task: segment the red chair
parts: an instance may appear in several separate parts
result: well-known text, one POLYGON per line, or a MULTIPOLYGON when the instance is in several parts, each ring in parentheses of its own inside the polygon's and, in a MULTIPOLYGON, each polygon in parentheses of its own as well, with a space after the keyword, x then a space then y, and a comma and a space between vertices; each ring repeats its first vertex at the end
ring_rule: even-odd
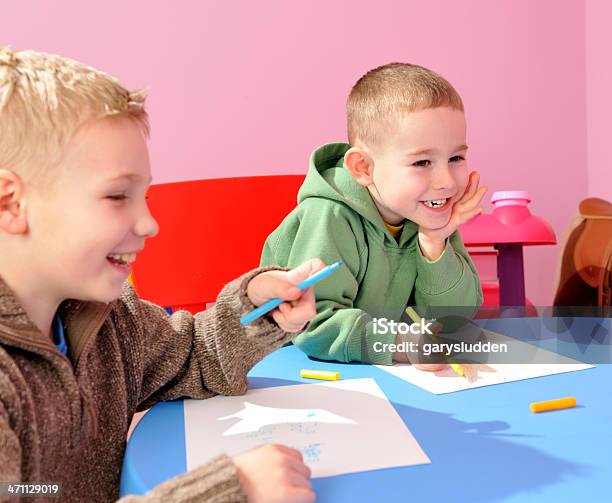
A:
POLYGON ((160 227, 159 235, 147 241, 133 268, 133 281, 140 297, 173 310, 185 309, 194 313, 205 309, 207 303, 214 302, 221 288, 228 282, 258 265, 265 239, 297 204, 297 192, 304 179, 304 175, 282 175, 214 179, 158 184, 150 187, 148 197, 149 206, 160 227))

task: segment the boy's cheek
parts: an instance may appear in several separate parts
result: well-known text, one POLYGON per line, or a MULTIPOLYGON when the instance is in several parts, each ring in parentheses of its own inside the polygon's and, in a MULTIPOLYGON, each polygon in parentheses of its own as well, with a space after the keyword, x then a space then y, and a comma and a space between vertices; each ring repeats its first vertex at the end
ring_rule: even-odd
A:
POLYGON ((468 182, 469 178, 468 174, 467 169, 463 170, 458 178, 457 184, 458 188, 457 194, 457 198, 460 198, 464 193, 467 187, 468 182))

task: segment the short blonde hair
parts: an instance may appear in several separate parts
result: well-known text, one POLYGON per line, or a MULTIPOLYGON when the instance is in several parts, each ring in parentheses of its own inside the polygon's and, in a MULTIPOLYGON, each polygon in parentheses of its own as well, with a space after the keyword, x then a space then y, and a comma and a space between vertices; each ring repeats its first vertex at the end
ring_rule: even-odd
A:
POLYGON ((143 90, 129 91, 114 78, 100 71, 64 57, 33 51, 15 51, 7 47, 0 47, 0 168, 9 169, 28 180, 59 162, 65 145, 81 126, 92 120, 115 116, 125 116, 135 121, 147 137, 149 132, 148 117, 144 108, 145 94, 143 90))
POLYGON ((378 145, 392 121, 400 114, 444 106, 463 111, 463 103, 458 93, 448 81, 433 71, 417 65, 402 63, 391 63, 371 70, 361 77, 353 87, 347 101, 348 142, 353 146, 357 140, 371 146, 378 145))

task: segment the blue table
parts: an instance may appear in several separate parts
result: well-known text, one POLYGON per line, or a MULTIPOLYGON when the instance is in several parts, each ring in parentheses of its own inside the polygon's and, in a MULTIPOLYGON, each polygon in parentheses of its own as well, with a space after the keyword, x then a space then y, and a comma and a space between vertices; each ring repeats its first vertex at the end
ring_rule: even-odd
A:
MULTIPOLYGON (((299 368, 340 370, 343 379, 370 377, 375 379, 431 460, 431 464, 401 468, 380 470, 312 480, 319 502, 399 501, 430 502, 584 502, 612 501, 612 364, 599 364, 596 368, 492 386, 443 395, 434 395, 395 377, 384 371, 366 364, 343 364, 311 360, 295 346, 289 346, 274 352, 253 368, 249 375, 251 387, 256 388, 312 382, 298 377, 299 368), (577 397, 579 407, 536 415, 529 411, 529 402, 571 395, 577 397)), ((137 426, 127 446, 121 480, 121 494, 143 494, 159 483, 186 471, 183 401, 159 403, 147 413, 137 426)), ((612 335, 608 318, 602 336, 609 341, 612 335)), ((541 323, 537 319, 520 323, 541 323)), ((503 322, 496 328, 503 332, 503 322)))

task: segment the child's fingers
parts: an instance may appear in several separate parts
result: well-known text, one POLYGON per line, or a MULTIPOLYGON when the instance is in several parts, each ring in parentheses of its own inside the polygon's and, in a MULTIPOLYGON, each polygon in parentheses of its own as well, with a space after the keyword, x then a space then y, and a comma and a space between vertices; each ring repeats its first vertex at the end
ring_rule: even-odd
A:
POLYGON ((458 209, 462 213, 468 212, 480 204, 487 190, 487 187, 480 187, 469 200, 464 201, 458 209))
POLYGON ((287 303, 282 303, 278 308, 281 314, 283 315, 285 325, 289 324, 297 326, 298 325, 294 320, 294 316, 292 315, 293 309, 292 304, 297 301, 293 301, 291 304, 287 303))
POLYGON ((438 364, 420 364, 416 363, 412 366, 419 370, 431 372, 436 372, 444 369, 449 365, 444 363, 438 364))
POLYGON ((314 503, 316 499, 315 493, 311 489, 301 488, 294 488, 291 495, 291 500, 290 498, 291 503, 314 503))
POLYGON ((294 306, 289 306, 289 310, 284 313, 288 320, 296 324, 304 324, 308 322, 316 316, 316 310, 313 297, 309 299, 301 299, 296 302, 294 306))
POLYGON ((288 303, 286 302, 280 305, 279 308, 287 321, 295 325, 304 324, 312 319, 316 313, 316 312, 303 302, 301 297, 299 300, 288 303))
POLYGON ((303 457, 302 452, 298 450, 287 446, 282 444, 273 444, 274 448, 279 451, 291 457, 300 461, 301 462, 303 462, 303 457))
MULTIPOLYGON (((287 281, 285 277, 276 275, 269 272, 265 272, 255 277, 248 286, 252 287, 251 283, 258 285, 252 289, 256 291, 256 295, 261 298, 261 302, 271 298, 280 298, 284 300, 290 300, 297 299, 301 294, 301 290, 295 286, 292 282, 287 281)), ((277 273, 277 271, 272 272, 277 273)))
POLYGON ((434 321, 432 325, 431 329, 434 334, 438 334, 443 328, 443 326, 440 322, 436 321, 434 321))
POLYGON ((479 186, 480 178, 480 176, 478 172, 473 172, 470 174, 471 182, 469 187, 469 191, 466 195, 466 199, 468 200, 472 198, 477 191, 479 186))
POLYGON ((472 172, 469 176, 467 185, 464 192, 460 198, 457 202, 457 204, 461 204, 465 202, 471 198, 473 194, 477 189, 479 176, 478 172, 472 172))
POLYGON ((279 327, 284 331, 290 333, 295 333, 301 331, 304 326, 308 320, 304 321, 301 319, 296 319, 293 313, 293 308, 292 308, 286 304, 281 304, 285 306, 283 309, 285 312, 280 311, 280 306, 272 312, 272 317, 279 327))
POLYGON ((482 207, 479 206, 469 211, 467 211, 458 216, 458 223, 461 224, 465 223, 473 218, 482 212, 482 207))
POLYGON ((294 457, 287 456, 287 463, 291 469, 297 473, 306 480, 310 479, 311 475, 311 471, 309 467, 304 464, 301 459, 297 459, 294 457))
MULTIPOLYGON (((295 300, 281 303, 278 307, 272 311, 271 315, 273 319, 282 330, 291 333, 295 333, 301 331, 307 323, 316 316, 316 312, 314 290, 310 287, 304 291, 300 291, 300 297, 295 300)), ((279 297, 283 298, 279 293, 279 297)))
POLYGON ((296 471, 293 470, 288 472, 285 476, 286 476, 286 482, 295 488, 311 489, 312 485, 311 486, 310 478, 296 471))
POLYGON ((312 286, 306 290, 302 291, 300 297, 294 300, 289 300, 285 302, 287 304, 292 307, 296 307, 306 302, 315 302, 314 291, 312 286))
POLYGON ((474 197, 468 201, 464 202, 458 210, 459 213, 462 214, 472 211, 473 209, 479 205, 480 201, 475 197, 474 197))
POLYGON ((263 273, 260 281, 265 281, 265 295, 263 295, 263 283, 258 291, 262 297, 269 298, 277 297, 288 301, 292 301, 300 298, 304 294, 296 285, 307 278, 311 275, 325 267, 325 264, 319 259, 311 259, 294 269, 284 272, 274 271, 275 275, 268 273, 263 273))
POLYGON ((304 307, 309 307, 313 312, 311 313, 314 318, 315 312, 315 305, 316 303, 313 286, 305 290, 301 292, 301 296, 295 300, 285 302, 286 308, 284 312, 286 315, 290 312, 301 313, 305 313, 304 307), (295 311, 296 307, 300 310, 295 311))
POLYGON ((292 333, 297 331, 293 326, 287 319, 287 318, 279 308, 277 308, 271 312, 271 315, 276 324, 284 331, 287 332, 292 333))
POLYGON ((473 206, 479 204, 482 200, 488 188, 484 187, 480 187, 474 194, 466 203, 471 203, 469 204, 473 206))
POLYGON ((313 274, 324 268, 325 264, 322 260, 318 258, 314 258, 307 261, 303 263, 299 266, 287 272, 286 275, 287 280, 295 285, 306 279, 313 274))
POLYGON ((301 297, 295 301, 291 302, 293 307, 300 307, 305 305, 312 306, 314 310, 314 308, 316 301, 313 287, 310 287, 303 291, 301 297))

